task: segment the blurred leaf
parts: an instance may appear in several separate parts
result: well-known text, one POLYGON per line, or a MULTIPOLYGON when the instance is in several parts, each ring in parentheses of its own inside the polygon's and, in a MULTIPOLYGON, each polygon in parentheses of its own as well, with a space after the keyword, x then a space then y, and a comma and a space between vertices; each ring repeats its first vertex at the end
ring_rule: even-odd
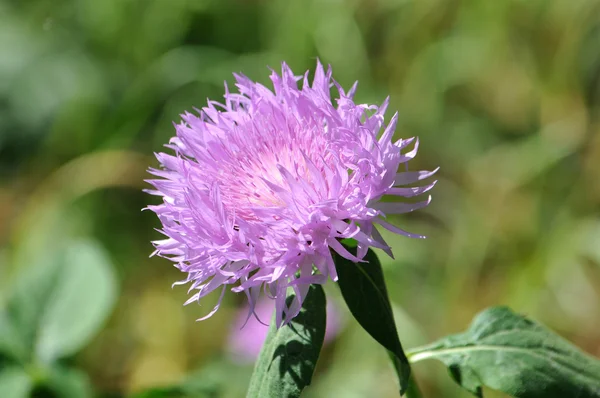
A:
POLYGON ((132 398, 192 398, 225 397, 234 397, 243 396, 247 389, 248 385, 248 380, 250 375, 247 366, 237 364, 223 358, 218 358, 202 366, 202 368, 188 374, 185 379, 176 385, 171 386, 151 388, 133 395, 132 398))
POLYGON ((546 125, 540 133, 517 141, 496 146, 485 154, 475 159, 469 169, 474 179, 484 186, 491 184, 495 187, 501 187, 506 190, 510 190, 533 179, 564 158, 575 152, 581 143, 579 131, 581 123, 578 119, 579 114, 575 113, 570 118, 546 125), (496 164, 507 164, 501 171, 497 169, 496 164), (568 139, 563 138, 564 133, 569 131, 568 139))
POLYGON ((185 398, 186 396, 183 390, 179 387, 174 387, 152 388, 130 396, 132 398, 185 398))
POLYGON ((23 357, 19 359, 24 363, 32 359, 32 354, 40 320, 46 308, 48 299, 57 283, 64 258, 64 252, 59 251, 47 256, 34 265, 28 265, 15 279, 8 297, 6 312, 7 323, 3 327, 6 338, 14 339, 14 335, 9 331, 13 329, 18 331, 19 344, 24 347, 23 357))
POLYGON ((181 385, 182 389, 189 395, 196 396, 237 397, 244 396, 248 389, 252 371, 246 364, 237 363, 223 357, 218 357, 204 365, 199 370, 189 374, 181 385))
POLYGON ((19 331, 20 339, 28 352, 27 359, 34 353, 43 362, 49 362, 74 353, 88 341, 102 324, 111 309, 115 299, 115 279, 110 261, 100 246, 92 241, 76 241, 67 246, 66 250, 60 250, 50 256, 43 262, 31 266, 17 279, 8 303, 8 314, 15 329, 19 331))
POLYGON ((167 387, 150 389, 131 396, 131 398, 201 398, 218 397, 219 395, 214 391, 205 391, 202 389, 196 390, 182 386, 175 386, 173 387, 167 387))
MULTIPOLYGON (((268 334, 256 364, 249 388, 247 397, 267 398, 272 397, 299 397, 303 389, 311 383, 312 377, 324 339, 326 323, 326 300, 323 288, 319 285, 311 285, 302 307, 301 312, 286 325, 276 329, 275 313, 272 319, 268 334)), ((293 292, 287 299, 287 305, 289 306, 294 296, 293 292)))
POLYGON ((0 353, 13 359, 19 361, 24 362, 27 355, 27 348, 23 340, 9 316, 6 310, 0 309, 0 353))
POLYGON ((101 135, 106 147, 127 147, 149 120, 155 117, 158 107, 179 89, 191 83, 200 82, 215 85, 222 90, 223 81, 231 76, 231 69, 223 64, 235 57, 226 50, 203 46, 181 46, 170 50, 158 58, 143 71, 127 88, 115 113, 107 122, 106 131, 101 135))
POLYGON ((0 370, 0 397, 5 398, 27 398, 32 388, 32 383, 27 373, 21 367, 8 367, 0 370))
POLYGON ((56 398, 91 398, 93 395, 93 390, 88 377, 85 373, 76 369, 71 369, 59 367, 56 367, 51 370, 49 378, 45 383, 55 395, 56 398))
POLYGON ((28 25, 19 14, 15 13, 11 8, 5 7, 3 3, 0 7, 0 93, 4 93, 9 89, 15 78, 32 64, 36 55, 42 48, 46 48, 50 43, 49 37, 40 37, 35 35, 35 30, 28 25))
POLYGON ((48 299, 45 312, 40 321, 38 338, 36 348, 36 354, 42 361, 49 362, 61 357, 73 354, 88 342, 88 341, 100 327, 112 308, 116 298, 115 279, 110 261, 107 255, 99 245, 92 241, 78 241, 68 246, 64 265, 60 268, 61 275, 48 299))
MULTIPOLYGON (((89 101, 93 103, 103 103, 107 98, 107 87, 104 83, 100 65, 94 63, 84 54, 78 50, 60 52, 52 52, 37 60, 28 67, 22 69, 13 82, 8 100, 11 108, 11 113, 17 118, 20 123, 32 131, 46 132, 44 124, 61 110, 64 105, 70 102, 78 102, 89 101), (32 106, 36 109, 35 114, 29 112, 32 106)), ((73 135, 78 135, 83 132, 74 128, 73 135)), ((83 128, 84 134, 93 132, 83 128)))
POLYGON ((176 385, 171 386, 151 388, 132 395, 132 398, 201 398, 231 396, 242 396, 247 389, 248 369, 244 366, 240 366, 222 359, 210 362, 197 371, 195 371, 187 375, 184 380, 176 385))
MULTIPOLYGON (((352 314, 362 327, 379 343, 388 350, 399 380, 401 396, 407 390, 410 373, 410 366, 404 352, 398 336, 381 266, 379 260, 373 250, 368 250, 363 263, 355 263, 334 253, 334 258, 338 275, 338 284, 345 300, 352 314)), ((355 247, 346 246, 347 250, 356 256, 357 251, 355 247)))
POLYGON ((516 314, 506 307, 494 307, 484 311, 476 317, 468 331, 464 333, 446 337, 428 346, 412 350, 409 354, 411 362, 432 358, 440 360, 448 366, 451 374, 457 383, 478 397, 483 397, 482 386, 487 386, 518 398, 558 398, 562 397, 595 398, 600 397, 600 361, 587 355, 568 342, 544 327, 522 316, 516 314))

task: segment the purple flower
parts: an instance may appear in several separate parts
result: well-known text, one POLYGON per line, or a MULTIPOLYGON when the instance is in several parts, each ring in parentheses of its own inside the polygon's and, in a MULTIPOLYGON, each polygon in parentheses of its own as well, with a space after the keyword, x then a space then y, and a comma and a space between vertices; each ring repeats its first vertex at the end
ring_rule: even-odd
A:
POLYGON ((148 192, 162 197, 163 204, 148 207, 158 215, 166 239, 154 242, 157 254, 175 262, 180 270, 188 274, 186 279, 175 284, 190 283, 189 292, 196 291, 186 304, 200 299, 216 289, 222 289, 219 303, 203 320, 217 311, 227 285, 235 292, 244 292, 248 297, 252 314, 261 290, 276 300, 277 325, 284 324, 298 314, 310 284, 323 284, 329 279, 338 280, 330 249, 355 262, 361 261, 369 247, 379 248, 391 255, 391 250, 376 229, 377 225, 399 234, 420 238, 387 222, 386 215, 406 213, 427 206, 431 197, 421 202, 379 202, 384 195, 412 197, 429 191, 435 183, 420 187, 407 186, 432 176, 436 171, 398 172, 399 165, 415 158, 419 139, 411 138, 392 141, 398 114, 384 127, 384 114, 388 105, 388 98, 379 106, 353 103, 356 84, 346 93, 331 77, 331 67, 326 71, 318 61, 312 85, 308 79, 308 72, 296 77, 284 62, 281 75, 273 71, 271 75, 274 91, 241 75, 234 75, 239 93, 231 93, 225 85, 225 104, 211 101, 196 115, 186 112, 168 146, 175 154, 157 153, 162 169, 150 169, 151 173, 160 178, 148 181, 157 189, 148 192), (359 244, 356 256, 347 251, 339 241, 345 238, 355 239, 359 244), (296 298, 288 308, 285 302, 287 288, 294 289, 296 298), (339 94, 334 107, 330 97, 330 89, 335 86, 339 94))

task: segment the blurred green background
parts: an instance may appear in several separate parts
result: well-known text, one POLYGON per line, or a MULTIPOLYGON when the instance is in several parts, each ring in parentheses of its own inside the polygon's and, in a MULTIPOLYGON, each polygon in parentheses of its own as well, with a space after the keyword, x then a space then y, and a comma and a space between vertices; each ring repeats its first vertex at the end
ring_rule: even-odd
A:
MULTIPOLYGON (((120 397, 191 379, 190 397, 243 397, 253 364, 237 362, 228 349, 228 332, 245 298, 229 293, 219 312, 211 320, 195 323, 216 301, 183 307, 187 288, 170 286, 184 277, 167 260, 149 257, 159 224, 153 213, 139 210, 157 199, 142 193, 147 166, 157 166, 152 155, 175 133, 172 124, 183 111, 204 105, 207 97, 219 100, 232 72, 241 72, 258 81, 268 82, 268 65, 277 69, 283 59, 298 73, 314 68, 316 57, 333 66, 334 76, 345 87, 359 79, 358 102, 379 103, 390 94, 392 109, 401 111, 397 137, 420 136, 421 150, 411 169, 441 167, 432 205, 425 210, 395 221, 410 231, 430 236, 426 241, 390 236, 397 260, 382 257, 402 343, 408 348, 466 328, 474 314, 489 305, 504 304, 543 322, 593 355, 600 356, 600 68, 600 0, 305 0, 0 0, 0 304, 0 397, 120 397)), ((326 347, 307 397, 397 397, 396 381, 384 352, 339 306, 345 325, 333 343, 326 347)), ((413 369, 427 397, 468 397, 450 381, 441 363, 418 363, 413 369)), ((182 393, 169 388, 155 391, 153 397, 180 397, 182 393)), ((328 285, 330 300, 339 300, 335 285, 328 285)))

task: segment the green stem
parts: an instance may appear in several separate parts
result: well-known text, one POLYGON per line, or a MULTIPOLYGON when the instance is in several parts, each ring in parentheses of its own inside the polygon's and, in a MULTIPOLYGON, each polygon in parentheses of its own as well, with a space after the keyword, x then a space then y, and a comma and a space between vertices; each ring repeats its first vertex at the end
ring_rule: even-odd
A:
POLYGON ((410 364, 413 364, 429 357, 428 355, 422 355, 424 351, 426 354, 427 352, 426 350, 422 350, 418 349, 421 347, 415 347, 417 348, 410 349, 405 351, 405 354, 410 364))
POLYGON ((404 396, 406 398, 422 398, 423 396, 417 384, 413 375, 411 375, 409 379, 408 389, 407 390, 404 396))
MULTIPOLYGON (((415 380, 414 373, 411 368, 411 372, 410 376, 407 390, 403 397, 408 398, 423 398, 423 395, 420 390, 418 385, 415 380)), ((415 362, 412 357, 414 354, 407 350, 405 353, 410 364, 415 362)))

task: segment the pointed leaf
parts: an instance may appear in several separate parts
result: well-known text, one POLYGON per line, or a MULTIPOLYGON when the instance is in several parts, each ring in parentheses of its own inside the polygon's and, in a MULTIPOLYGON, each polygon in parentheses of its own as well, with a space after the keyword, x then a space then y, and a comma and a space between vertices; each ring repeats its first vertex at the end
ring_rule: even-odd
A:
POLYGON ((73 354, 89 341, 102 324, 110 312, 116 299, 115 278, 110 260, 102 248, 93 241, 78 241, 69 246, 60 278, 52 294, 40 323, 36 349, 37 356, 43 361, 49 362, 61 357, 73 354))
POLYGON ((24 364, 27 359, 27 348, 24 340, 18 331, 9 315, 4 309, 0 309, 0 354, 24 364))
POLYGON ((240 396, 247 388, 249 376, 245 365, 241 365, 224 358, 219 358, 204 365, 199 369, 190 373, 180 382, 175 385, 150 388, 130 396, 130 398, 207 398, 240 396))
MULTIPOLYGON (((274 314, 268 334, 256 364, 248 392, 247 397, 252 398, 299 397, 303 389, 311 383, 312 377, 324 339, 326 320, 326 301, 324 291, 320 285, 311 285, 299 315, 292 319, 290 323, 277 329, 274 314)), ((293 293, 287 297, 288 307, 293 298, 293 293)))
POLYGON ((89 239, 69 243, 66 248, 50 255, 42 262, 31 265, 18 276, 8 299, 6 311, 4 315, 8 321, 0 330, 0 343, 7 339, 14 339, 14 331, 18 331, 20 345, 12 345, 19 350, 13 356, 17 354, 22 363, 29 361, 36 357, 40 362, 48 363, 65 356, 72 355, 88 341, 102 324, 112 307, 116 298, 115 278, 110 261, 100 245, 89 239))
POLYGON ((178 385, 174 387, 170 387, 154 388, 143 391, 130 396, 130 398, 189 398, 190 396, 186 395, 178 385))
POLYGON ((0 397, 13 398, 28 398, 31 390, 33 388, 33 384, 29 376, 22 368, 14 366, 7 367, 0 370, 0 397))
MULTIPOLYGON (((355 263, 334 253, 334 259, 338 276, 338 283, 343 297, 354 317, 365 330, 378 342, 387 349, 397 374, 399 381, 401 395, 405 393, 409 383, 410 367, 400 342, 395 324, 391 305, 389 299, 381 265, 375 253, 369 249, 364 259, 365 263, 355 263)), ((356 256, 357 251, 356 247, 345 244, 346 249, 356 256)))
POLYGON ((77 369, 58 367, 54 367, 49 373, 48 381, 47 379, 44 384, 58 397, 63 398, 91 398, 94 396, 93 389, 88 376, 83 372, 77 369))
POLYGON ((446 337, 428 346, 412 350, 409 354, 411 362, 432 358, 440 360, 448 366, 451 374, 457 383, 478 397, 482 397, 482 386, 484 385, 518 398, 559 398, 563 397, 584 398, 600 398, 600 360, 593 358, 543 326, 515 313, 505 307, 495 307, 486 310, 479 314, 465 333, 446 337))
POLYGON ((45 311, 48 300, 59 278, 61 267, 64 261, 64 253, 60 252, 47 256, 37 263, 29 265, 21 271, 11 287, 7 301, 5 315, 6 323, 2 325, 4 339, 8 339, 8 343, 13 342, 13 347, 20 345, 21 354, 18 359, 22 363, 32 362, 35 340, 37 336, 40 319, 45 311), (15 343, 15 330, 18 335, 18 339, 15 343))

